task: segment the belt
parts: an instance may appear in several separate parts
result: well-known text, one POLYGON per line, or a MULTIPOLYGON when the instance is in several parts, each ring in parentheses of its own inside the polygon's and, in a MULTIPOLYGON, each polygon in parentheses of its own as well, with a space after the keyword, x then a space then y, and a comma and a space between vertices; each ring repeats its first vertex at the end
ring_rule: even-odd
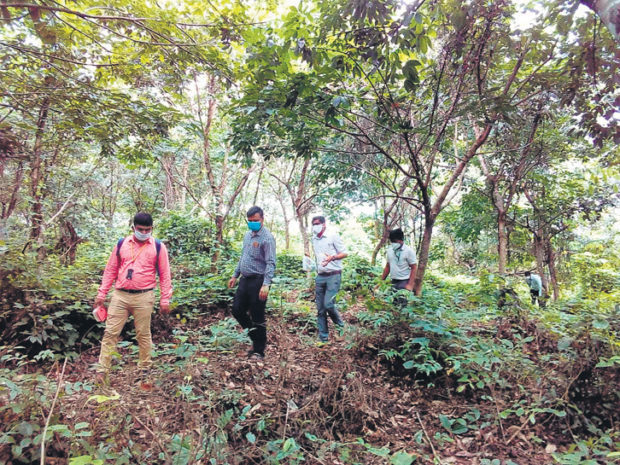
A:
POLYGON ((151 289, 116 289, 119 291, 132 294, 138 294, 148 292, 153 290, 153 288, 149 288, 151 289))
POLYGON ((341 274, 342 271, 340 270, 333 270, 335 271, 330 271, 326 272, 318 273, 319 276, 329 276, 341 274))

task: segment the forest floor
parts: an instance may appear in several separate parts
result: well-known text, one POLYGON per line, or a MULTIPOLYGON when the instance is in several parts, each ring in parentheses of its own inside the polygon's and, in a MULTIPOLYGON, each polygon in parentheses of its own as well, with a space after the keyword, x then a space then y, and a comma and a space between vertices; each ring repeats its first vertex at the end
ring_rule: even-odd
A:
MULTIPOLYGON (((551 454, 569 442, 551 422, 501 421, 499 411, 507 407, 491 396, 459 394, 448 381, 419 383, 393 370, 378 353, 375 340, 362 335, 355 314, 360 308, 352 305, 343 316, 348 324, 344 335, 330 334, 331 343, 323 348, 315 347, 314 311, 302 310, 282 313, 273 311, 268 317, 268 345, 264 361, 247 359, 248 340, 225 312, 216 312, 187 321, 156 315, 153 321, 154 342, 158 353, 148 379, 142 378, 136 366, 137 354, 136 344, 123 344, 107 383, 96 384, 92 365, 96 362, 98 347, 91 348, 65 367, 62 390, 50 422, 67 425, 70 434, 59 428, 47 442, 47 464, 68 463, 68 457, 86 457, 81 463, 105 455, 108 463, 300 463, 323 464, 374 463, 509 464, 554 464, 551 454)), ((61 377, 61 364, 55 364, 47 376, 57 380, 61 377)), ((0 462, 13 463, 5 458, 0 444, 0 462)))

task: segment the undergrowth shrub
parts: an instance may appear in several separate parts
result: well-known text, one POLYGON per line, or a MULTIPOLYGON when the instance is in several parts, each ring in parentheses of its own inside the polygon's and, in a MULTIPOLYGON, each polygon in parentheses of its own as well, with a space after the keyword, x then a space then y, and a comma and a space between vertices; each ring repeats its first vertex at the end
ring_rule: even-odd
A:
POLYGON ((156 224, 158 235, 166 244, 169 250, 171 256, 190 254, 208 254, 212 252, 213 247, 217 246, 214 241, 215 229, 213 222, 193 214, 179 213, 168 214, 156 224))
POLYGON ((364 294, 370 289, 374 287, 377 277, 381 275, 382 269, 376 265, 374 266, 366 259, 357 255, 350 255, 345 260, 345 265, 343 266, 342 289, 348 292, 360 292, 364 294))
POLYGON ((366 297, 367 311, 359 313, 359 320, 371 331, 357 341, 360 352, 381 358, 393 375, 419 385, 445 387, 456 393, 478 401, 503 399, 506 408, 499 412, 496 421, 514 425, 544 423, 557 429, 577 433, 602 435, 619 422, 616 412, 620 411, 620 396, 615 388, 620 381, 617 368, 619 364, 617 335, 620 319, 613 300, 601 295, 596 303, 587 298, 554 303, 545 308, 532 307, 528 302, 523 303, 517 293, 503 296, 496 291, 519 285, 482 271, 480 282, 471 286, 453 285, 436 277, 426 281, 423 297, 416 297, 406 291, 395 292, 387 287, 375 296, 366 297))
POLYGON ((74 264, 69 266, 62 265, 57 256, 48 255, 42 263, 35 253, 9 250, 4 253, 0 272, 0 325, 3 329, 0 335, 5 346, 18 346, 31 357, 43 352, 52 359, 55 354, 65 354, 74 358, 79 344, 89 343, 97 336, 98 330, 91 314, 92 304, 100 278, 100 274, 109 254, 90 244, 85 244, 81 248, 74 264))

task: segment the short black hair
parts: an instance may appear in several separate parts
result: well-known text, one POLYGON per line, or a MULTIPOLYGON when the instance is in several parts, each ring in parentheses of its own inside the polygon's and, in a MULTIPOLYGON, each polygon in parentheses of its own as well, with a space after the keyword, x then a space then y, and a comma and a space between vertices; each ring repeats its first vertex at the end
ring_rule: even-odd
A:
POLYGON ((524 274, 526 275, 524 276, 530 276, 531 275, 530 271, 526 271, 524 274))
POLYGON ((400 241, 404 241, 404 234, 402 230, 403 229, 397 228, 396 229, 390 230, 389 233, 389 240, 392 242, 400 241))
POLYGON ((246 215, 248 218, 258 213, 258 215, 259 213, 261 218, 264 218, 264 214, 263 209, 257 206, 253 206, 247 211, 246 215))
POLYGON ((321 224, 325 224, 326 220, 324 216, 318 215, 320 216, 314 216, 311 221, 311 223, 314 223, 315 220, 318 220, 321 224))
POLYGON ((144 226, 149 227, 153 225, 153 221, 152 216, 148 213, 143 212, 140 212, 136 213, 133 219, 133 224, 136 225, 144 226))

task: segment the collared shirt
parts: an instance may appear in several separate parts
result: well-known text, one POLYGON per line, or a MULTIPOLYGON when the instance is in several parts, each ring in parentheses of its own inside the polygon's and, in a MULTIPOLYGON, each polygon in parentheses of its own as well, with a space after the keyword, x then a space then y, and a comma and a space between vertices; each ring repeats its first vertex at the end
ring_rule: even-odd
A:
POLYGON ((337 233, 329 233, 326 229, 320 238, 319 236, 313 235, 312 240, 316 263, 316 269, 319 274, 327 272, 343 270, 342 261, 339 259, 331 261, 325 266, 321 264, 328 256, 332 256, 341 253, 347 253, 343 242, 337 233))
MULTIPOLYGON (((116 289, 142 290, 155 288, 157 284, 156 276, 157 272, 156 262, 157 256, 155 241, 153 236, 143 243, 138 242, 133 234, 123 241, 120 251, 120 264, 117 256, 116 245, 112 251, 105 268, 101 285, 97 297, 104 300, 113 283, 116 289), (131 279, 127 279, 129 269, 133 270, 131 279)), ((172 294, 171 276, 167 248, 162 242, 159 257, 159 278, 161 291, 160 304, 168 304, 172 294)))
POLYGON ((528 277, 526 277, 526 282, 532 291, 538 291, 538 295, 542 297, 542 282, 540 276, 536 274, 532 274, 528 277))
POLYGON ((387 258, 390 268, 390 275, 391 279, 401 280, 410 279, 411 266, 417 264, 417 259, 415 251, 404 243, 402 246, 396 250, 393 249, 391 244, 387 251, 387 258))
POLYGON ((274 237, 267 228, 263 225, 258 232, 248 231, 244 237, 243 242, 243 246, 239 262, 234 272, 235 277, 242 275, 246 276, 256 274, 264 275, 263 285, 270 285, 275 274, 276 262, 276 245, 274 237))

